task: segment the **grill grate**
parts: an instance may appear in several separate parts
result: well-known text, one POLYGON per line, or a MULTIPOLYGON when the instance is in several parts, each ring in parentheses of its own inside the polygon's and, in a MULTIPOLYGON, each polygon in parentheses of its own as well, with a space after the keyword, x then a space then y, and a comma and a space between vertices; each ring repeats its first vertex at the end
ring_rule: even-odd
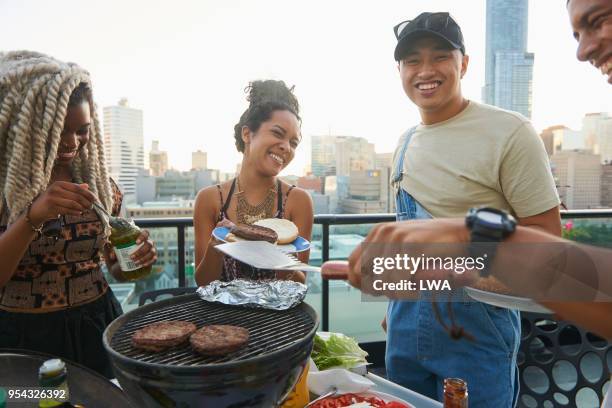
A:
POLYGON ((253 309, 207 302, 197 298, 189 297, 189 301, 177 304, 171 304, 130 319, 117 330, 111 339, 111 347, 124 356, 144 362, 177 366, 198 366, 241 361, 282 349, 302 340, 316 325, 316 320, 299 306, 285 311, 278 311, 263 309, 253 309), (182 320, 192 322, 199 328, 205 325, 224 324, 243 327, 249 329, 250 335, 248 344, 236 352, 223 356, 202 356, 191 349, 189 343, 158 353, 141 351, 132 347, 131 338, 134 332, 146 325, 166 320, 182 320))

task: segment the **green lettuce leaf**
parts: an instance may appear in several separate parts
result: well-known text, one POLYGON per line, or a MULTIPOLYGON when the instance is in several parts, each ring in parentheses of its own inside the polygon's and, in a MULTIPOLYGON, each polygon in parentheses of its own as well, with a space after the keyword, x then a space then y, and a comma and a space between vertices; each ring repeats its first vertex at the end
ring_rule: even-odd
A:
POLYGON ((369 354, 361 349, 355 340, 347 336, 332 334, 326 341, 317 334, 314 340, 313 352, 311 356, 316 365, 319 370, 324 370, 333 367, 341 367, 349 369, 368 362, 364 358, 369 354))

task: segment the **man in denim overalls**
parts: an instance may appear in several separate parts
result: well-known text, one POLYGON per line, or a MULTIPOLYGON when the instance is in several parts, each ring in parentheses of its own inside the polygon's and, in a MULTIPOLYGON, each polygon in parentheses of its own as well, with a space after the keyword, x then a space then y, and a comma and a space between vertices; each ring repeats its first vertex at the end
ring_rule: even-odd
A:
MULTIPOLYGON (((460 28, 448 13, 423 13, 415 19, 398 24, 394 31, 398 40, 395 55, 403 87, 408 97, 419 107, 422 123, 402 135, 394 155, 392 181, 396 194, 397 220, 443 217, 462 217, 471 206, 489 206, 512 212, 522 225, 539 228, 560 235, 559 201, 543 144, 528 120, 519 114, 466 100, 462 95, 460 81, 467 70, 468 62, 460 28)), ((386 363, 388 375, 391 380, 430 397, 442 399, 443 378, 458 377, 467 381, 470 394, 470 407, 511 407, 516 405, 519 385, 516 357, 520 341, 520 318, 518 312, 467 300, 467 296, 459 288, 452 306, 456 322, 476 338, 475 342, 451 339, 435 318, 432 303, 426 296, 418 301, 391 301, 387 313, 388 333, 386 363)), ((445 306, 439 309, 444 322, 450 320, 445 306)))

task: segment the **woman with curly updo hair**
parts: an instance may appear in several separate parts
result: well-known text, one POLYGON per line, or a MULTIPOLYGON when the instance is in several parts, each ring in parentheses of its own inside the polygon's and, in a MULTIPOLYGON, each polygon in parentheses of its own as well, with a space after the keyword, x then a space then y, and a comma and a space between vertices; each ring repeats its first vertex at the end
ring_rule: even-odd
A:
MULTIPOLYGON (((107 173, 101 131, 93 102, 90 75, 76 64, 62 62, 40 53, 25 51, 0 53, 0 260, 0 348, 16 348, 44 352, 80 363, 110 377, 112 373, 102 342, 102 334, 106 326, 122 312, 105 279, 101 267, 102 253, 110 273, 117 273, 119 266, 107 245, 108 229, 106 220, 93 206, 94 202, 116 216, 121 206, 122 195, 107 173)), ((149 266, 156 260, 156 250, 144 230, 138 239, 144 244, 134 255, 135 263, 149 266)))
MULTIPOLYGON (((264 218, 286 218, 297 226, 300 236, 310 240, 313 222, 313 206, 311 198, 306 191, 288 184, 278 178, 278 174, 290 163, 301 140, 299 105, 292 88, 288 88, 283 81, 266 80, 251 82, 247 88, 249 105, 234 128, 234 139, 237 150, 244 154, 239 173, 235 179, 199 191, 194 208, 196 283, 204 286, 214 280, 229 281, 238 278, 255 279, 290 279, 301 282, 306 281, 303 272, 279 272, 256 269, 231 258, 222 256, 218 251, 212 249, 218 242, 210 236, 216 225, 241 224, 251 224, 264 218)), ((309 255, 307 251, 298 254, 300 260, 307 263, 309 255)))

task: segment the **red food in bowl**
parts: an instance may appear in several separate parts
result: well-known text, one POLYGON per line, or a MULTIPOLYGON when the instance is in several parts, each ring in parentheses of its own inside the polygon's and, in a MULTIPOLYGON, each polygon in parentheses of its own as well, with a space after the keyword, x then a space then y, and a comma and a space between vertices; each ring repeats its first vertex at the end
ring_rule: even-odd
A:
POLYGON ((411 408, 408 406, 399 402, 386 402, 380 398, 368 396, 361 396, 357 394, 349 393, 326 398, 312 405, 312 408, 338 408, 347 407, 353 404, 361 402, 365 402, 376 408, 411 408))

